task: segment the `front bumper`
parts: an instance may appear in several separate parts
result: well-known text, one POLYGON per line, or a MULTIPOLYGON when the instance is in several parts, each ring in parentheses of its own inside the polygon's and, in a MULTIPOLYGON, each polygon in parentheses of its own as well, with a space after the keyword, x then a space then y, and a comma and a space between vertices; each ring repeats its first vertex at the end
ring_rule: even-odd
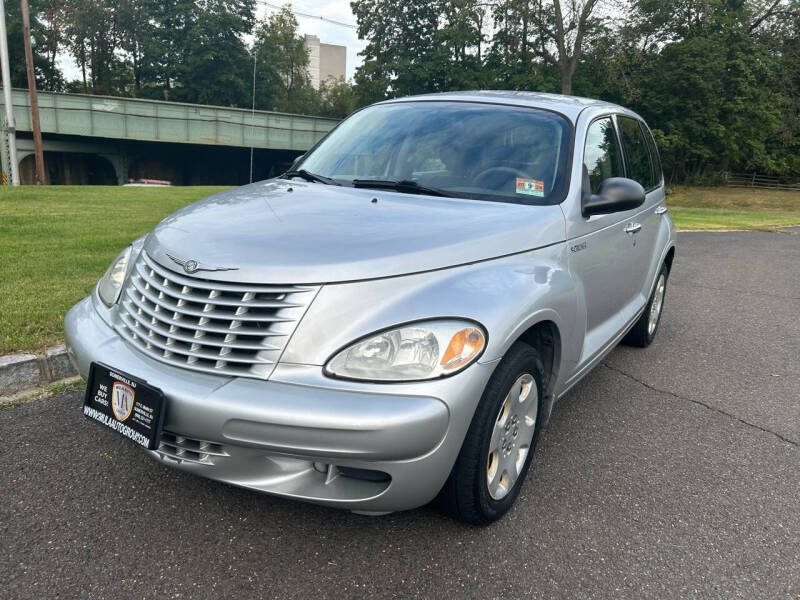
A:
POLYGON ((86 379, 91 361, 101 361, 144 380, 163 390, 167 403, 161 448, 149 453, 167 465, 227 483, 277 495, 366 512, 383 512, 414 508, 430 501, 438 492, 450 472, 483 389, 494 368, 494 364, 476 364, 451 378, 412 384, 367 384, 325 378, 319 365, 278 365, 269 381, 215 376, 191 372, 155 361, 128 346, 99 315, 90 296, 71 308, 64 322, 69 349, 81 375, 86 379))

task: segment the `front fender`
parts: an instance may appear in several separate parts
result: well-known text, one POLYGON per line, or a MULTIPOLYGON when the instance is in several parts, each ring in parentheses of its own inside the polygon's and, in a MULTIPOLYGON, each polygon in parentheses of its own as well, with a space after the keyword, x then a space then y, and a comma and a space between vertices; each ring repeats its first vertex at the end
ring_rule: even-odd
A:
POLYGON ((446 317, 459 317, 474 320, 482 324, 488 333, 487 347, 479 362, 486 363, 500 359, 512 344, 532 325, 543 320, 553 321, 558 329, 562 345, 569 345, 561 355, 568 357, 575 355, 574 344, 581 344, 575 328, 578 318, 574 282, 566 267, 566 244, 561 243, 541 249, 464 266, 407 276, 324 286, 308 310, 288 344, 280 362, 290 364, 323 365, 339 350, 370 333, 413 321, 446 317))

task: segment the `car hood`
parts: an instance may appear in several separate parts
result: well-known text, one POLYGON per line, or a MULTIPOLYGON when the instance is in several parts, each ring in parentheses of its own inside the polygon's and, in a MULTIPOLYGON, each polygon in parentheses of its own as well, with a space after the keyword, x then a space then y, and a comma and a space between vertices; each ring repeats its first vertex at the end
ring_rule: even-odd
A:
POLYGON ((195 261, 198 268, 194 276, 224 281, 275 283, 328 283, 396 276, 465 264, 550 245, 565 240, 564 216, 558 206, 533 206, 417 195, 283 180, 270 180, 223 192, 183 208, 163 220, 147 238, 144 246, 149 255, 163 265, 181 272, 178 262, 195 261))

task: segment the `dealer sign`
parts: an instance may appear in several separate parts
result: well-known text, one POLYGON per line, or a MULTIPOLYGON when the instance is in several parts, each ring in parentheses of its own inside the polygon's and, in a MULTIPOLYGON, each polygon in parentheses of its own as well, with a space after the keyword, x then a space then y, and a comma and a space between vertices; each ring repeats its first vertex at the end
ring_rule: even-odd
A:
POLYGON ((158 447, 164 414, 164 397, 161 391, 145 382, 100 363, 91 363, 83 410, 84 415, 102 424, 123 436, 152 451, 158 447))

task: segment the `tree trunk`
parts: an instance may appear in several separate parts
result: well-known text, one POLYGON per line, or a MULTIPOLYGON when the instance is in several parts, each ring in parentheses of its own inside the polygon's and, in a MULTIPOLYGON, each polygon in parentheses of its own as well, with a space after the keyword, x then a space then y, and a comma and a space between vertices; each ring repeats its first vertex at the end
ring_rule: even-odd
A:
POLYGON ((92 87, 91 93, 94 94, 97 86, 97 71, 96 66, 95 45, 93 39, 90 44, 89 62, 90 70, 91 87, 92 87))
POLYGON ((141 70, 138 52, 135 50, 133 54, 133 63, 134 85, 134 96, 137 96, 141 88, 141 70))
POLYGON ((565 95, 572 95, 572 79, 577 66, 577 56, 573 56, 572 58, 566 61, 559 61, 558 67, 561 78, 561 93, 565 95))
POLYGON ((561 94, 566 95, 572 95, 572 79, 571 75, 567 72, 562 70, 561 75, 561 94))
POLYGON ((83 93, 87 93, 87 83, 86 60, 86 54, 85 43, 81 42, 79 53, 79 62, 81 67, 83 88, 82 89, 83 93))
POLYGON ((538 21, 540 29, 541 47, 540 52, 545 61, 557 68, 561 78, 561 86, 562 94, 571 95, 572 91, 572 79, 582 52, 584 36, 590 20, 592 12, 597 4, 598 0, 587 0, 583 3, 571 2, 571 12, 566 19, 561 7, 561 0, 552 0, 554 12, 554 27, 551 29, 546 16, 538 15, 538 21), (551 53, 547 47, 547 39, 556 45, 555 52, 551 53), (569 32, 575 30, 575 36, 573 41, 569 41, 569 32))

